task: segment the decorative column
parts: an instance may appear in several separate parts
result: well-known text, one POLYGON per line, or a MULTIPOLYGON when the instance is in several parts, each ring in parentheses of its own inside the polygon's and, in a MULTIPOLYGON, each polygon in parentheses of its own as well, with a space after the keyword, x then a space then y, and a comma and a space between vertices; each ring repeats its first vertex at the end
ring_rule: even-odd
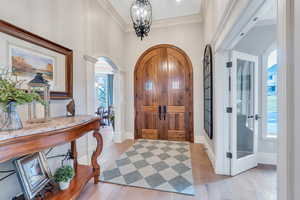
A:
MULTIPOLYGON (((95 65, 98 60, 95 58, 84 54, 84 58, 86 66, 86 110, 88 115, 95 115, 96 110, 95 107, 95 65)), ((86 143, 86 157, 81 160, 85 162, 90 163, 90 158, 95 148, 96 147, 91 144, 95 143, 94 140, 93 134, 92 132, 88 134, 87 135, 85 139, 86 143)))
POLYGON ((96 64, 98 60, 96 58, 86 55, 85 54, 84 58, 86 62, 86 84, 87 86, 86 91, 87 113, 87 114, 92 115, 94 115, 96 111, 95 104, 96 106, 95 97, 95 64, 96 64))
POLYGON ((114 74, 114 89, 113 87, 114 95, 114 100, 115 120, 115 121, 114 142, 119 143, 123 142, 126 139, 125 134, 125 126, 124 119, 125 115, 124 102, 125 101, 124 96, 124 78, 125 74, 123 71, 117 70, 114 74))

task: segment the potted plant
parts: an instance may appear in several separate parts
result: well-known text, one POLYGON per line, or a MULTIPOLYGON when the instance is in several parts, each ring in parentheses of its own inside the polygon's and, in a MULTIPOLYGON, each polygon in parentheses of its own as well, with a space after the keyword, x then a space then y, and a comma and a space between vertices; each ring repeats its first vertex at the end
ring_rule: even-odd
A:
POLYGON ((35 92, 29 93, 26 92, 26 90, 21 89, 21 85, 24 81, 19 81, 18 82, 17 77, 10 76, 12 75, 5 74, 0 76, 0 106, 4 116, 1 120, 0 127, 0 131, 8 131, 21 129, 23 127, 19 116, 16 110, 17 105, 21 105, 35 101, 37 101, 43 104, 44 103, 40 96, 40 95, 35 92))
POLYGON ((68 165, 67 166, 63 166, 57 169, 54 175, 54 180, 58 183, 61 190, 65 190, 68 189, 70 182, 74 175, 74 171, 72 167, 68 165))

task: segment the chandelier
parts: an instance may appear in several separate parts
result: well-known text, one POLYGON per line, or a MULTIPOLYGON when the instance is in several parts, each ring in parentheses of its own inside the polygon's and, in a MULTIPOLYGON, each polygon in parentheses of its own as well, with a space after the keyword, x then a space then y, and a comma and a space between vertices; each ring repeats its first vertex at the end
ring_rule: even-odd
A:
POLYGON ((147 37, 150 30, 150 27, 152 23, 152 8, 150 3, 149 0, 135 0, 132 5, 131 8, 131 17, 135 31, 137 36, 141 38, 141 41, 146 35, 147 37))

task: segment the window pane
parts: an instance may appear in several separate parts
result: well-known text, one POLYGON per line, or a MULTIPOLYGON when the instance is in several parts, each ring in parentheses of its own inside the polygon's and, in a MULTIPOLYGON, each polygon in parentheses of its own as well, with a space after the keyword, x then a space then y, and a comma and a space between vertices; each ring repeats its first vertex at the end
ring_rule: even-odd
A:
POLYGON ((107 75, 105 74, 96 74, 96 99, 97 105, 102 107, 107 108, 108 106, 108 82, 107 75))
POLYGON ((278 70, 277 59, 277 51, 272 51, 274 52, 271 52, 268 58, 267 79, 267 132, 268 136, 276 136, 277 134, 278 113, 277 106, 277 92, 278 88, 277 81, 278 70))

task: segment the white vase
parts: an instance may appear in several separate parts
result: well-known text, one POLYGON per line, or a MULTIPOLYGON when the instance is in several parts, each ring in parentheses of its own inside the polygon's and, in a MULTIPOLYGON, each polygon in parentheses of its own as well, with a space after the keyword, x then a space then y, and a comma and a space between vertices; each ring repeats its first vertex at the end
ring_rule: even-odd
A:
POLYGON ((59 186, 61 190, 65 190, 69 188, 70 182, 70 180, 66 182, 59 182, 59 186))

